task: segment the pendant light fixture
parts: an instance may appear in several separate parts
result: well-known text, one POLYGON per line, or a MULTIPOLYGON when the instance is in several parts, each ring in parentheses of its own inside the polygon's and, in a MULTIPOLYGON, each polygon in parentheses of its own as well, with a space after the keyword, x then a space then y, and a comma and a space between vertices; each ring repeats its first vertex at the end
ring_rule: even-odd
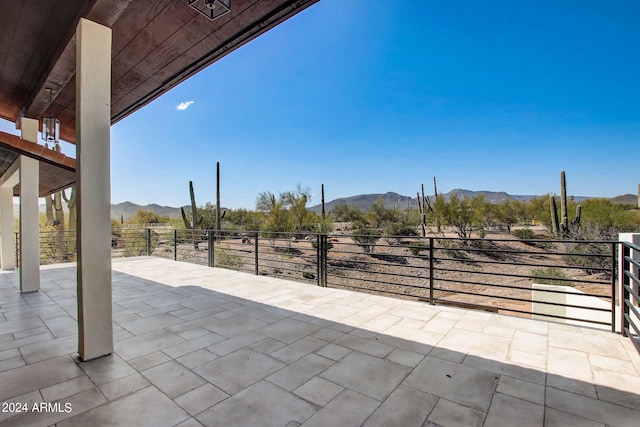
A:
POLYGON ((52 110, 52 95, 53 89, 48 89, 50 101, 49 106, 49 116, 42 119, 42 138, 46 145, 48 146, 49 143, 53 144, 56 149, 59 147, 60 125, 59 120, 53 117, 52 110))

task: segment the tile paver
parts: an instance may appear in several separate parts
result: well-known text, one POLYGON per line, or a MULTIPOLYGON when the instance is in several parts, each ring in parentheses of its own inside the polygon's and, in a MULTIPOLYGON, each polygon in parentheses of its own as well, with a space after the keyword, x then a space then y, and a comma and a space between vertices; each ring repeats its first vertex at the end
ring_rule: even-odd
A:
POLYGON ((70 403, 74 410, 44 413, 0 414, 2 426, 148 425, 153 426, 276 425, 280 426, 349 425, 399 425, 408 426, 465 425, 634 426, 640 418, 640 357, 626 339, 609 332, 522 318, 471 311, 299 283, 159 259, 145 257, 113 261, 113 285, 115 354, 79 364, 70 356, 76 353, 75 265, 42 266, 42 290, 35 294, 19 294, 16 272, 0 272, 0 401, 70 403))
POLYGON ((219 425, 224 426, 277 426, 298 425, 316 412, 316 407, 300 398, 266 381, 260 381, 196 416, 196 419, 204 425, 211 426, 219 425), (293 422, 299 424, 289 424, 293 422))
POLYGON ((488 371, 450 362, 427 356, 411 373, 404 383, 409 386, 447 399, 478 410, 486 412, 490 405, 492 397, 498 383, 499 375, 488 371))

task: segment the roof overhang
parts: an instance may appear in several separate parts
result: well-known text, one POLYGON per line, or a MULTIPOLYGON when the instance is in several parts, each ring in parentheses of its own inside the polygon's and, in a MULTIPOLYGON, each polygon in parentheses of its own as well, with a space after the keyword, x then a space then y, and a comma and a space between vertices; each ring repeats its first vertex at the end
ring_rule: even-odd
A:
POLYGON ((112 124, 131 114, 199 71, 311 5, 319 0, 232 0, 230 12, 214 20, 208 19, 189 6, 188 0, 157 1, 127 0, 26 0, 6 2, 2 7, 3 18, 0 27, 0 99, 0 117, 14 122, 23 114, 27 117, 40 119, 48 114, 50 106, 48 89, 53 89, 52 114, 61 121, 61 139, 75 144, 75 98, 76 94, 75 73, 75 28, 82 17, 112 28, 112 67, 111 116, 112 124))
MULTIPOLYGON (((76 161, 74 159, 35 143, 24 140, 17 136, 5 133, 0 131, 0 177, 9 171, 21 155, 29 157, 39 161, 39 196, 43 197, 73 186, 76 180, 76 161)), ((14 187, 14 196, 19 196, 19 184, 14 187)))

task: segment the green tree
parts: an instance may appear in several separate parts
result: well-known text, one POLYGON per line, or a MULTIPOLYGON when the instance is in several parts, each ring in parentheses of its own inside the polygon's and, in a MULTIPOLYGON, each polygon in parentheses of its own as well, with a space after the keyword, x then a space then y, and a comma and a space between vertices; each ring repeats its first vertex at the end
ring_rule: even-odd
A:
POLYGON ((260 213, 246 209, 241 208, 239 209, 227 211, 225 218, 225 222, 231 230, 232 229, 251 231, 260 231, 261 223, 260 213))
POLYGON ((444 215, 445 223, 454 228, 457 235, 461 238, 470 238, 473 230, 474 215, 470 198, 458 198, 458 194, 454 193, 446 204, 444 211, 444 215))
POLYGON ((588 199, 581 203, 582 207, 582 220, 583 226, 592 228, 597 226, 604 229, 613 228, 618 232, 634 232, 640 230, 640 217, 633 207, 614 203, 607 199, 588 199))
POLYGON ((267 232, 275 233, 280 232, 296 233, 305 232, 311 232, 317 229, 319 221, 319 217, 307 209, 307 204, 310 199, 310 194, 308 189, 302 189, 299 184, 295 190, 282 193, 281 192, 277 200, 271 192, 266 192, 260 193, 256 201, 256 209, 262 213, 264 219, 262 229, 267 232))
POLYGON ((359 223, 364 221, 364 217, 362 212, 356 207, 352 205, 342 204, 335 206, 332 211, 331 215, 336 221, 341 222, 348 222, 359 223))
POLYGON ((152 211, 142 210, 144 209, 139 209, 134 215, 134 216, 127 221, 130 224, 138 225, 142 226, 150 224, 154 224, 163 223, 169 222, 169 217, 165 216, 158 215, 152 211))
POLYGON ((368 224, 374 228, 380 228, 391 223, 398 221, 399 217, 397 209, 392 209, 386 208, 384 201, 380 197, 373 203, 372 203, 367 211, 365 218, 368 224))
POLYGON ((480 195, 471 199, 472 223, 473 228, 480 237, 484 237, 487 226, 495 221, 495 207, 496 206, 486 201, 485 195, 480 195))
POLYGON ((280 198, 284 207, 287 211, 289 216, 290 230, 286 230, 289 231, 298 232, 303 231, 312 231, 315 229, 316 219, 316 215, 307 209, 307 203, 310 199, 310 190, 306 189, 302 189, 300 185, 298 185, 296 190, 283 193, 281 193, 280 198))
POLYGON ((523 203, 517 200, 507 199, 495 206, 495 214, 497 221, 503 224, 507 227, 507 230, 510 234, 512 226, 525 220, 526 215, 525 211, 525 207, 523 203))
POLYGON ((264 192, 260 192, 258 196, 256 202, 256 210, 259 212, 270 212, 275 206, 276 202, 276 198, 274 194, 268 191, 264 192))
POLYGON ((532 198, 525 203, 525 214, 527 220, 537 220, 543 225, 550 231, 552 230, 551 223, 551 218, 549 206, 549 193, 541 197, 532 198))
POLYGON ((352 239, 362 248, 365 253, 373 253, 374 251, 376 242, 381 238, 381 234, 378 230, 370 228, 362 227, 353 231, 352 239))

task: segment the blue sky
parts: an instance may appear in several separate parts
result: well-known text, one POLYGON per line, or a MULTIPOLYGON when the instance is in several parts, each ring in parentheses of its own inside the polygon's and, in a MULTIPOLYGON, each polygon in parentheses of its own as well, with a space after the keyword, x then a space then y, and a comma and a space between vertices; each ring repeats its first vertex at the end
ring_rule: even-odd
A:
POLYGON ((559 191, 559 172, 566 169, 569 194, 608 197, 635 192, 640 178, 637 155, 640 144, 640 3, 635 0, 599 1, 577 0, 510 1, 324 0, 233 53, 112 127, 112 203, 127 201, 177 206, 189 203, 188 181, 193 179, 198 205, 215 199, 215 162, 221 161, 223 206, 253 208, 258 192, 293 190, 298 183, 312 190, 314 204, 319 202, 320 184, 325 183, 327 200, 358 194, 393 191, 414 197, 422 182, 430 189, 434 174, 442 191, 458 188, 538 195, 559 191), (187 109, 177 109, 179 104, 189 102, 187 109))

